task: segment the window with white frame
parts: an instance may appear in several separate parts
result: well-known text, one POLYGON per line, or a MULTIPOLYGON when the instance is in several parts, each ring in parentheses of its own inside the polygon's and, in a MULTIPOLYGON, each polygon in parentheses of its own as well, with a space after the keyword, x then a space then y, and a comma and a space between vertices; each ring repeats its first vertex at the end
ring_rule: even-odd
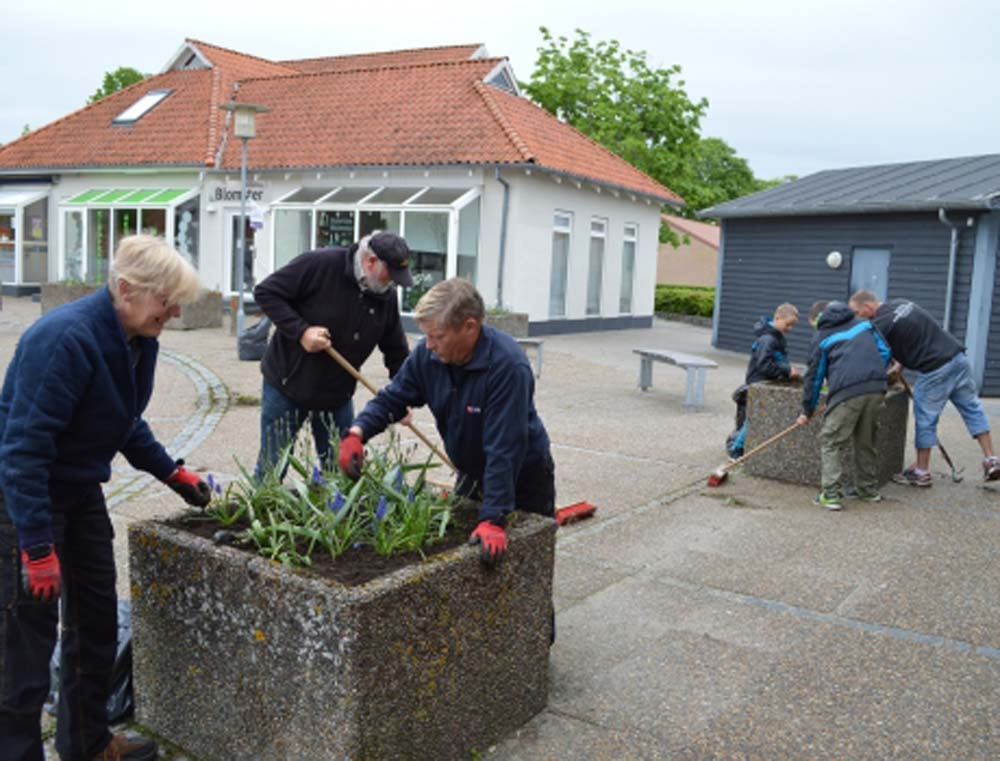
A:
POLYGON ((624 225, 619 306, 619 312, 623 314, 632 313, 635 270, 635 261, 638 233, 638 228, 636 224, 628 223, 624 225))
POLYGON ((607 219, 593 218, 590 225, 590 238, 586 308, 586 315, 599 315, 601 311, 601 300, 603 281, 603 266, 607 233, 607 219))
POLYGON ((564 317, 566 313, 566 303, 572 220, 572 214, 568 212, 561 212, 557 211, 553 218, 552 258, 550 279, 549 312, 549 317, 564 317))

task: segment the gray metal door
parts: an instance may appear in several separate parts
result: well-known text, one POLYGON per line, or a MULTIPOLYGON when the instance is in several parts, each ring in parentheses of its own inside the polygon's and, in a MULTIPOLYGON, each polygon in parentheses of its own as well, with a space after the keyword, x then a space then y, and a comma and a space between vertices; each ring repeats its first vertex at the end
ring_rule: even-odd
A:
POLYGON ((851 283, 850 290, 852 294, 859 290, 871 290, 881 302, 887 299, 888 276, 890 257, 890 250, 883 249, 858 247, 853 250, 851 268, 851 283))

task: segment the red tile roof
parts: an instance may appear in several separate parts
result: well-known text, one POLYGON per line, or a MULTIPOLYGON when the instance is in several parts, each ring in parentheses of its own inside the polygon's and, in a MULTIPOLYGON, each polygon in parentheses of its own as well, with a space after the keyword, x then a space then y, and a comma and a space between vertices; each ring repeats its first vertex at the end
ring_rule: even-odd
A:
POLYGON ((720 230, 718 226, 672 215, 662 214, 661 220, 683 234, 686 234, 716 248, 720 245, 720 230))
POLYGON ((683 203, 677 195, 533 103, 482 82, 505 58, 468 59, 480 46, 460 46, 311 60, 350 62, 347 68, 307 75, 290 68, 294 62, 275 63, 194 40, 187 40, 214 68, 165 72, 112 95, 0 148, 0 169, 170 165, 215 166, 220 145, 224 145, 220 168, 239 168, 239 140, 223 140, 226 119, 218 106, 236 94, 239 101, 266 104, 270 110, 257 119, 257 138, 249 142, 249 164, 256 169, 406 165, 525 164, 674 203, 683 203), (131 126, 112 125, 112 120, 148 90, 168 88, 175 92, 131 126), (454 59, 429 63, 412 62, 420 57, 454 59), (378 66, 356 68, 363 59, 378 66), (394 58, 405 63, 385 65, 394 58))
POLYGON ((481 44, 469 44, 360 54, 306 59, 286 60, 278 63, 305 73, 317 73, 376 67, 462 61, 469 60, 474 53, 484 46, 481 44))

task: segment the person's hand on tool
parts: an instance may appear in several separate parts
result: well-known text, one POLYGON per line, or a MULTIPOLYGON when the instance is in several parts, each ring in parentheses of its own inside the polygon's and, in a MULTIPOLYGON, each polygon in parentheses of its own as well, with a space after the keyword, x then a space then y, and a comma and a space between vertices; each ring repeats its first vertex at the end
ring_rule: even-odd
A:
POLYGON ((795 421, 797 425, 802 426, 806 425, 809 421, 810 417, 804 413, 801 413, 795 421))
POLYGON ((902 366, 898 361, 893 360, 888 368, 886 372, 888 385, 895 385, 900 379, 902 371, 902 366))
POLYGON ((321 326, 310 326, 304 331, 299 340, 299 343, 306 352, 313 353, 324 351, 331 346, 329 330, 325 327, 321 326))
POLYGON ((506 551, 507 545, 507 536, 504 528, 496 525, 490 521, 481 521, 470 535, 469 544, 473 545, 480 544, 480 559, 487 567, 494 567, 501 559, 506 551))
POLYGON ((413 421, 413 412, 411 408, 407 407, 406 414, 399 422, 402 425, 411 426, 413 421))
POLYGON ((800 379, 802 377, 797 368, 791 367, 789 373, 789 379, 792 380, 800 379))
POLYGON ((35 599, 42 602, 50 602, 59 599, 61 587, 61 574, 60 565, 53 544, 41 544, 21 550, 22 572, 22 577, 25 590, 35 599))
POLYGON ((164 482, 179 495, 191 506, 204 507, 208 505, 211 500, 212 493, 207 483, 196 474, 184 469, 184 460, 176 460, 177 468, 164 482))
POLYGON ((348 434, 340 443, 338 463, 341 469, 347 476, 354 480, 360 478, 364 460, 364 451, 362 439, 353 427, 348 434))

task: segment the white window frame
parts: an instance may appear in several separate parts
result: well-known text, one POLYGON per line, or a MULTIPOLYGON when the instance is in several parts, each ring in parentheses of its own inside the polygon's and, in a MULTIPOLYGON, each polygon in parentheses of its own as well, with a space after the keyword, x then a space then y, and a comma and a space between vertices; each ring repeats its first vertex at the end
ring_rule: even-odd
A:
POLYGON ((587 276, 584 308, 586 317, 602 315, 604 288, 604 282, 606 275, 605 263, 607 258, 608 230, 609 222, 607 218, 594 216, 590 219, 588 243, 587 276), (597 300, 596 311, 591 310, 591 288, 593 272, 592 248, 594 240, 602 240, 602 247, 599 265, 599 272, 597 286, 597 300), (601 229, 594 229, 597 225, 601 229))
POLYGON ((639 224, 632 222, 625 222, 623 227, 621 271, 621 280, 619 290, 619 314, 629 315, 635 313, 636 262, 638 258, 639 232, 639 224), (625 248, 627 243, 633 243, 632 277, 630 285, 630 308, 626 311, 621 310, 622 291, 625 286, 625 248))
POLYGON ((552 214, 552 233, 550 251, 549 284, 548 295, 548 316, 550 320, 567 319, 569 311, 568 307, 569 297, 569 283, 571 282, 573 230, 574 216, 573 212, 556 208, 552 214), (562 314, 553 314, 552 307, 553 283, 552 278, 555 252, 554 247, 556 234, 566 234, 567 240, 565 275, 563 285, 563 305, 562 314), (566 224, 562 224, 558 221, 558 217, 564 217, 568 220, 566 224))

